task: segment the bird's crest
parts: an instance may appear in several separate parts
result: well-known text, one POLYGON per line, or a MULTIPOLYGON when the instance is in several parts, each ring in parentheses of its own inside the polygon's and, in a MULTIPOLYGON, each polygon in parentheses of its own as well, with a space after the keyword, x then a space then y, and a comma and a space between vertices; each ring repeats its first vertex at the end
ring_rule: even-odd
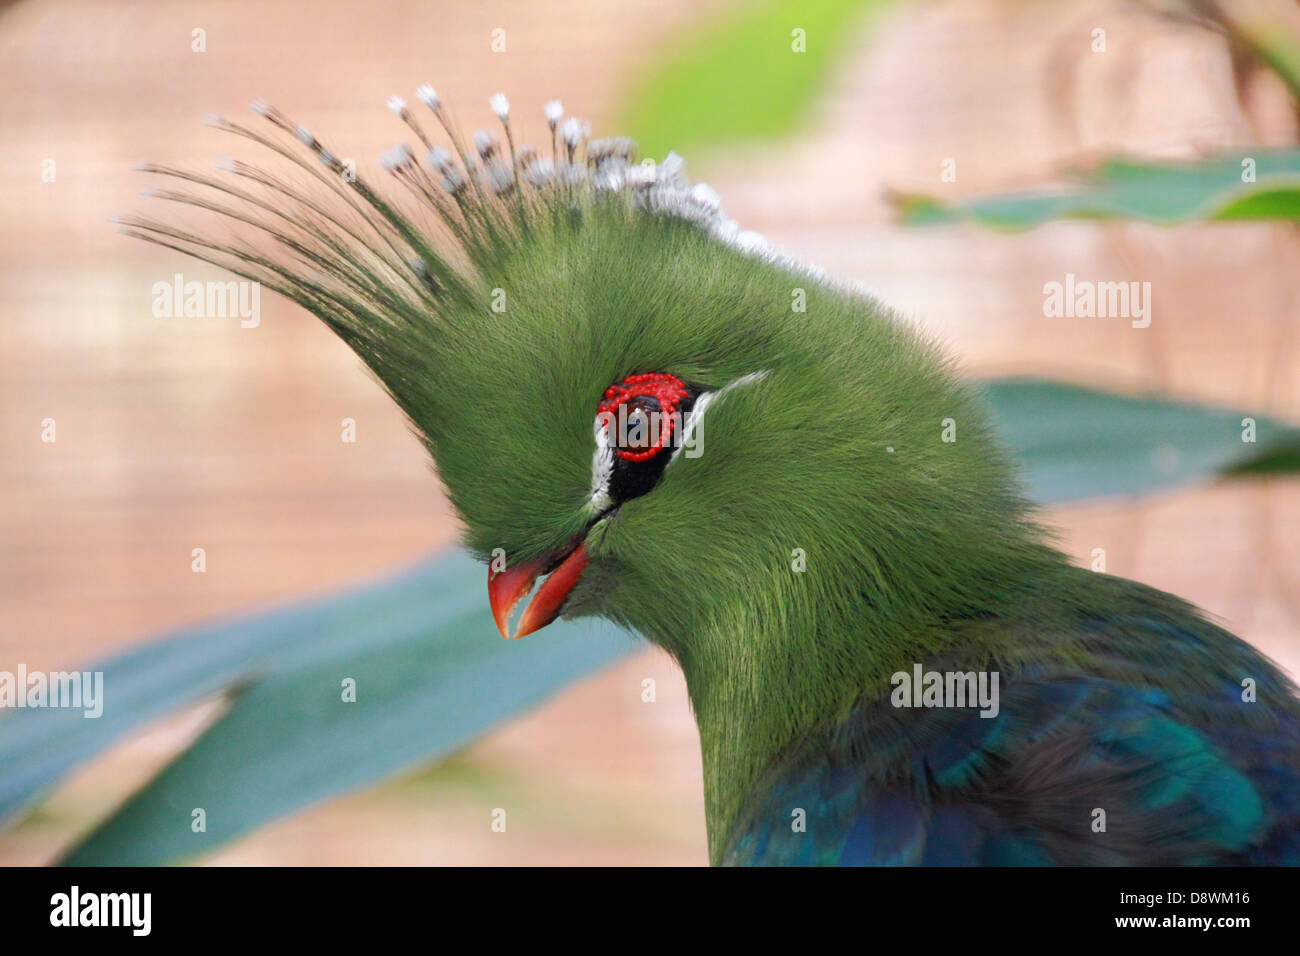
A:
POLYGON ((713 189, 688 182, 681 157, 639 161, 630 138, 592 139, 588 123, 565 115, 558 100, 544 104, 546 141, 540 150, 521 143, 505 95, 489 100, 501 128, 463 136, 433 87, 423 86, 412 103, 395 96, 387 104, 411 134, 380 159, 397 186, 380 187, 331 144, 261 100, 251 106, 258 120, 247 124, 212 115, 207 124, 261 148, 263 160, 223 159, 211 173, 153 164, 141 168, 180 185, 148 191, 150 195, 201 210, 202 223, 134 215, 118 220, 125 233, 215 264, 279 292, 322 319, 367 365, 419 431, 467 528, 470 549, 485 554, 504 543, 514 552, 542 553, 617 502, 647 492, 691 435, 698 440, 703 412, 720 388, 763 369, 726 343, 746 332, 724 320, 735 310, 751 324, 790 272, 816 285, 825 275, 776 253, 757 233, 743 231, 725 215, 713 189), (645 416, 656 430, 646 441, 602 425, 605 415, 636 427, 645 416), (511 482, 513 509, 502 510, 486 475, 511 482))
POLYGON ((681 158, 672 152, 661 162, 637 161, 634 142, 626 137, 592 139, 588 122, 565 116, 558 100, 544 105, 550 150, 517 144, 509 104, 503 93, 489 100, 505 137, 479 129, 466 141, 433 87, 419 87, 420 110, 395 95, 387 105, 408 127, 424 154, 404 141, 383 155, 380 165, 404 188, 398 197, 387 196, 313 133, 262 100, 251 105, 270 129, 260 129, 210 115, 207 124, 263 146, 293 177, 247 161, 226 159, 216 165, 221 176, 150 163, 140 169, 203 189, 152 189, 148 195, 204 209, 250 229, 230 243, 150 217, 132 216, 116 219, 125 233, 209 261, 278 291, 320 316, 368 361, 403 324, 451 320, 478 271, 491 266, 535 230, 555 229, 558 221, 596 214, 669 216, 695 223, 719 241, 750 255, 809 271, 774 251, 759 234, 743 230, 723 214, 717 194, 705 184, 690 184, 681 158), (448 144, 436 143, 427 123, 432 120, 448 144))

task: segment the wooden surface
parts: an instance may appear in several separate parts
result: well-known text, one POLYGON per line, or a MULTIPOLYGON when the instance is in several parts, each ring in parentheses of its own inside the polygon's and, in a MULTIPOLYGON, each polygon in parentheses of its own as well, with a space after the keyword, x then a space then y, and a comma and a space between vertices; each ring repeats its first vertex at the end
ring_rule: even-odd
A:
MULTIPOLYGON (((117 237, 108 217, 146 208, 135 161, 210 163, 233 144, 198 121, 209 109, 239 115, 252 97, 266 96, 365 164, 402 135, 383 101, 432 81, 470 127, 488 120, 486 97, 503 88, 520 116, 534 117, 552 95, 602 128, 627 73, 715 3, 315 3, 306 17, 272 4, 48 2, 0 9, 0 579, 0 669, 76 667, 168 628, 293 595, 324 591, 414 559, 454 540, 455 524, 418 445, 356 360, 308 315, 267 294, 257 330, 229 320, 155 319, 150 310, 154 281, 217 276, 175 255, 117 237), (490 30, 507 29, 507 53, 490 53, 490 30), (190 573, 193 547, 207 549, 207 574, 190 573), (358 442, 339 441, 342 418, 357 420, 358 442), (207 30, 207 53, 190 52, 193 28, 207 30), (41 443, 41 421, 57 420, 57 442, 41 443), (56 160, 56 182, 41 182, 43 159, 56 160)), ((1217 41, 1189 29, 1155 24, 1122 5, 964 2, 912 7, 857 44, 797 142, 711 157, 691 169, 718 189, 732 217, 837 274, 866 280, 905 314, 947 340, 972 374, 1032 371, 1135 390, 1150 387, 1300 421, 1296 336, 1298 253, 1295 237, 1267 225, 1184 230, 1058 225, 1011 238, 971 230, 899 231, 880 197, 887 186, 967 195, 1040 181, 1063 163, 1118 148, 1177 155, 1241 143, 1295 140, 1283 99, 1265 84, 1241 110, 1217 41), (1125 321, 1044 319, 1041 285, 1065 275, 1153 281, 1153 327, 1134 331, 1125 321), (1089 29, 1108 28, 1109 53, 1088 54, 1089 29), (939 181, 944 158, 957 160, 957 183, 939 181)), ((212 863, 704 863, 698 746, 679 676, 664 656, 649 650, 489 738, 447 770, 387 784, 277 823, 217 854, 212 863), (504 792, 527 811, 505 836, 489 832, 488 814, 504 792), (655 676, 659 701, 641 703, 640 681, 655 676)), ((1300 669, 1300 485, 1295 481, 1189 489, 1139 502, 1106 501, 1051 511, 1065 550, 1083 563, 1095 546, 1107 548, 1109 569, 1188 596, 1292 669, 1300 669)), ((208 706, 166 722, 79 772, 33 817, 0 837, 0 863, 44 861, 133 788, 213 716, 208 706)))

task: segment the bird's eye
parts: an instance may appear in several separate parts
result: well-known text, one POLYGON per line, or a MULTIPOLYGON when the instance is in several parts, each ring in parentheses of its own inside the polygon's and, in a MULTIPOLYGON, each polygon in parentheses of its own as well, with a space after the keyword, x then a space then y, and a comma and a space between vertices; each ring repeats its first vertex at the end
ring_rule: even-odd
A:
POLYGON ((681 434, 683 414, 687 411, 693 393, 681 380, 667 373, 649 373, 630 376, 608 388, 597 410, 615 453, 622 460, 635 463, 648 461, 670 445, 681 434))
POLYGON ((596 508, 605 508, 646 493, 656 484, 672 456, 673 449, 682 441, 687 419, 698 393, 676 377, 667 373, 646 373, 632 375, 607 387, 598 408, 596 423, 597 448, 593 466, 593 501, 596 508))
POLYGON ((625 456, 656 451, 656 440, 659 436, 659 431, 665 427, 671 432, 671 422, 661 420, 659 401, 649 396, 637 396, 628 400, 621 408, 624 413, 617 425, 617 435, 614 441, 616 449, 625 456))

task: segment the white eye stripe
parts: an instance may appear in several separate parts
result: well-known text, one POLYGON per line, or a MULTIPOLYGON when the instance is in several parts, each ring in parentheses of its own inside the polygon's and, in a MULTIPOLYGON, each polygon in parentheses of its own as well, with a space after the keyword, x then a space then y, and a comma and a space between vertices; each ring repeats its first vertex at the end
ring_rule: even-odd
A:
MULTIPOLYGON (((605 418, 601 415, 596 415, 593 430, 595 446, 592 463, 592 491, 587 507, 591 513, 599 515, 611 506, 610 484, 615 463, 615 450, 611 442, 605 418)), ((734 389, 761 381, 769 374, 769 370, 760 370, 741 377, 714 391, 702 393, 697 399, 682 425, 682 433, 675 445, 669 463, 669 467, 692 439, 710 405, 734 389)))
POLYGON ((691 442, 710 405, 734 389, 761 381, 769 374, 768 370, 759 370, 732 381, 719 390, 704 393, 699 396, 683 424, 682 434, 674 449, 669 463, 670 465, 691 442))
POLYGON ((588 507, 594 514, 599 514, 608 508, 611 503, 609 487, 613 472, 615 455, 605 423, 602 415, 597 415, 594 424, 595 447, 592 464, 592 492, 588 507))

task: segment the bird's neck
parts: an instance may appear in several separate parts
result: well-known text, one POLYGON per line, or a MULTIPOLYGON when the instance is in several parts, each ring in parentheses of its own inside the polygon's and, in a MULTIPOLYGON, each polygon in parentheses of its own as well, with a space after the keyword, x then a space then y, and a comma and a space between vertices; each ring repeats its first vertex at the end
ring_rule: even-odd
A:
POLYGON ((837 608, 781 605, 750 595, 730 621, 703 628, 681 645, 670 648, 683 668, 700 734, 711 862, 719 863, 732 829, 750 797, 764 786, 764 777, 799 745, 832 735, 857 702, 890 694, 891 676, 957 650, 974 665, 997 657, 1006 630, 989 624, 1010 611, 1029 589, 1041 589, 1045 577, 1063 567, 1059 555, 1044 548, 1039 556, 1011 572, 1005 564, 999 581, 977 596, 966 585, 945 596, 937 584, 929 602, 907 602, 907 609, 844 604, 837 608))

